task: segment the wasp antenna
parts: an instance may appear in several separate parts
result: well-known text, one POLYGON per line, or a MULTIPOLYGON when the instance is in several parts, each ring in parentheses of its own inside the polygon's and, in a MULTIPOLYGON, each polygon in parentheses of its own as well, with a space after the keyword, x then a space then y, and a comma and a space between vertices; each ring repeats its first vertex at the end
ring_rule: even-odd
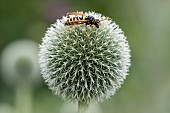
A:
POLYGON ((113 20, 110 18, 106 18, 101 20, 99 21, 109 20, 113 20))

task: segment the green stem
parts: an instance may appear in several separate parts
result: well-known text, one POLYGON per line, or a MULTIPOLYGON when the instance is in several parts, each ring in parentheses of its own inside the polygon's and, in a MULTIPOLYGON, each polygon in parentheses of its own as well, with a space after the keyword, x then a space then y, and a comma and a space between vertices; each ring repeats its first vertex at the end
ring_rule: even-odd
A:
POLYGON ((78 105, 78 113, 90 113, 89 108, 89 104, 88 104, 84 102, 80 102, 79 100, 78 105))
POLYGON ((32 89, 31 85, 26 82, 21 81, 23 82, 19 83, 17 88, 16 89, 16 108, 18 112, 19 113, 30 113, 34 112, 32 110, 32 89))

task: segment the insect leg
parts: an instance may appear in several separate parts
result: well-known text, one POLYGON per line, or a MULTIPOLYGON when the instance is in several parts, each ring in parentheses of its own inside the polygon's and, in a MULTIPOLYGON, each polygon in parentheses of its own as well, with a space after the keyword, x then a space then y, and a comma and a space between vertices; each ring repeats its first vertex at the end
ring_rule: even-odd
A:
POLYGON ((87 32, 86 27, 87 27, 85 23, 84 25, 84 29, 83 30, 86 34, 88 37, 89 40, 90 38, 90 37, 88 33, 87 32))
POLYGON ((64 30, 64 33, 71 30, 71 28, 75 25, 69 25, 69 28, 66 30, 64 30))
POLYGON ((92 30, 94 30, 94 25, 91 25, 92 30))

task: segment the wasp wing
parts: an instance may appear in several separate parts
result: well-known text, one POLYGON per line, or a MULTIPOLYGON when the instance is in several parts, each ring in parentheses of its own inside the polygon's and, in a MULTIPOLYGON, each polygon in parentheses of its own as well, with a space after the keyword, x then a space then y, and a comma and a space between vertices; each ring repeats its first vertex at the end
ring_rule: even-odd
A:
POLYGON ((74 20, 69 22, 76 23, 84 23, 89 21, 87 20, 74 20))
POLYGON ((67 15, 77 15, 78 17, 78 15, 82 16, 86 16, 84 13, 80 12, 68 12, 67 15))

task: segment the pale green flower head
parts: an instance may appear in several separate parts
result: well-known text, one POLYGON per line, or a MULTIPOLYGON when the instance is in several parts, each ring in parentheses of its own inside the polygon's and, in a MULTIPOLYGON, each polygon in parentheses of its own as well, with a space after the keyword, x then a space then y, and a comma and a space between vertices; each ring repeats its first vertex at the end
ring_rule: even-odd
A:
MULTIPOLYGON (((101 25, 98 29, 95 26, 93 30, 91 26, 82 24, 80 25, 75 25, 71 27, 63 24, 68 19, 64 16, 62 19, 58 19, 47 31, 40 46, 39 57, 39 61, 42 75, 46 83, 55 95, 57 95, 65 99, 70 100, 74 102, 79 102, 88 103, 92 101, 96 101, 99 102, 110 97, 110 96, 114 95, 116 91, 120 88, 127 76, 130 65, 130 52, 128 43, 126 38, 123 32, 116 23, 111 20, 107 20, 101 21, 101 25)), ((95 16, 94 17, 99 19, 103 19, 106 17, 98 13, 92 12, 88 12, 84 14, 95 16)))

